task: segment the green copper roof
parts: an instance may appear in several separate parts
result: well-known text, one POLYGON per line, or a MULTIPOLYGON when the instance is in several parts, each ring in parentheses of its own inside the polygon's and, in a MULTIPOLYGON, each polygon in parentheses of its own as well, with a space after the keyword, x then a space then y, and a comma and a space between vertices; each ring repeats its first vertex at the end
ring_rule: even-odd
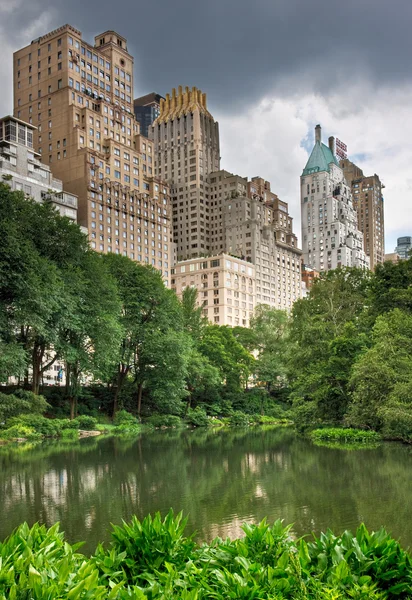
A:
POLYGON ((304 169, 302 175, 306 175, 318 172, 325 171, 329 171, 329 167, 330 163, 334 163, 335 165, 340 166, 336 158, 333 154, 329 147, 322 143, 318 141, 316 141, 315 145, 304 169))

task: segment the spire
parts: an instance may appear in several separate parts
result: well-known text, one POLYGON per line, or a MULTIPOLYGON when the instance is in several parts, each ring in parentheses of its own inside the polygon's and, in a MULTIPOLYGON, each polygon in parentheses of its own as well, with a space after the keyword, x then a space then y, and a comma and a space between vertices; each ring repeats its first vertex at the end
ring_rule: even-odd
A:
POLYGON ((302 175, 306 175, 319 172, 330 170, 330 164, 333 163, 339 167, 339 163, 334 154, 334 138, 330 137, 328 141, 329 143, 329 147, 322 143, 321 138, 321 127, 318 123, 315 128, 315 144, 310 156, 304 169, 302 175))

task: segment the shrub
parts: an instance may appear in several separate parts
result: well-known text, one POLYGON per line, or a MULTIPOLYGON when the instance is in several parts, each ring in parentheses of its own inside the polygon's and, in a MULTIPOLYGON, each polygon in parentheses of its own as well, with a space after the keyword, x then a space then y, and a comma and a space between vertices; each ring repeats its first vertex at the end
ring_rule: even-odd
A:
POLYGON ((127 411, 125 410, 121 410, 116 413, 113 423, 117 426, 124 425, 137 425, 138 421, 136 417, 127 411))
POLYGON ((75 429, 65 429, 61 431, 61 437, 62 439, 71 440, 77 440, 79 437, 79 430, 75 429))
POLYGON ((352 443, 353 442, 377 442, 381 440, 381 437, 376 431, 354 429, 332 428, 326 428, 324 429, 317 429, 310 432, 310 437, 313 441, 322 442, 335 442, 339 443, 346 442, 352 443))
POLYGON ((297 430, 300 432, 302 432, 309 428, 313 428, 321 425, 318 413, 318 409, 316 403, 312 401, 298 400, 293 406, 291 413, 293 421, 297 430))
POLYGON ((244 413, 240 411, 235 411, 231 416, 229 422, 230 426, 235 426, 239 427, 244 426, 248 426, 249 424, 249 416, 244 413))
POLYGON ((279 405, 274 405, 270 407, 270 408, 267 412, 268 416, 280 419, 289 418, 290 414, 290 410, 284 410, 286 409, 279 405))
POLYGON ((279 418, 277 417, 266 415, 258 415, 260 414, 251 415, 250 420, 253 424, 258 425, 270 425, 285 424, 289 424, 292 422, 284 416, 286 415, 285 411, 282 411, 282 417, 279 418))
POLYGON ((165 414, 154 414, 148 418, 147 417, 146 423, 154 427, 178 427, 182 426, 182 421, 179 417, 175 415, 165 414))
POLYGON ((96 428, 97 423, 97 419, 94 417, 87 415, 81 415, 72 420, 76 423, 76 428, 83 430, 95 430, 96 428))
POLYGON ((395 598, 406 600, 412 594, 412 561, 407 552, 382 529, 370 534, 362 524, 354 535, 347 531, 337 537, 329 530, 308 542, 303 538, 294 541, 290 535, 290 527, 284 527, 279 520, 271 527, 265 522, 243 525, 245 537, 233 540, 217 538, 200 546, 184 533, 186 521, 171 511, 163 520, 159 513, 139 521, 135 516, 127 523, 113 527, 111 547, 106 549, 101 544, 90 559, 78 552, 79 545, 67 544, 57 524, 50 528, 37 524, 30 528, 26 523, 17 528, 0 546, 0 599, 45 599, 141 600, 207 600, 246 600, 259 598, 309 600, 387 600, 395 598))
POLYGON ((138 423, 132 424, 128 424, 124 423, 126 424, 119 425, 112 428, 110 432, 111 433, 121 436, 135 436, 141 433, 141 427, 138 423))
POLYGON ((32 428, 37 433, 45 437, 55 437, 59 436, 62 430, 61 420, 49 419, 40 415, 27 414, 14 417, 7 422, 11 425, 20 425, 32 428))
POLYGON ((382 435, 387 439, 400 440, 408 442, 412 441, 412 413, 409 405, 402 403, 393 403, 378 410, 378 414, 382 420, 382 435))
POLYGON ((22 438, 30 440, 40 439, 41 435, 37 433, 33 428, 20 424, 15 424, 7 429, 0 432, 0 437, 5 440, 22 439, 22 438))
POLYGON ((206 427, 210 424, 205 410, 198 406, 196 409, 189 409, 185 419, 188 424, 198 427, 206 427))
POLYGON ((186 563, 192 556, 192 551, 195 546, 191 536, 186 538, 183 534, 188 519, 182 519, 182 513, 174 515, 172 508, 163 521, 160 513, 156 513, 153 518, 150 514, 140 522, 135 515, 129 524, 123 521, 122 526, 114 526, 112 532, 112 546, 117 553, 124 553, 127 559, 122 565, 129 584, 138 583, 142 580, 147 579, 147 574, 155 574, 169 569, 169 565, 173 565, 178 569, 183 569, 186 563))
POLYGON ((36 395, 31 392, 23 390, 17 390, 12 394, 8 394, 0 393, 0 423, 7 422, 10 418, 25 414, 39 414, 43 412, 47 409, 48 405, 44 398, 36 395))

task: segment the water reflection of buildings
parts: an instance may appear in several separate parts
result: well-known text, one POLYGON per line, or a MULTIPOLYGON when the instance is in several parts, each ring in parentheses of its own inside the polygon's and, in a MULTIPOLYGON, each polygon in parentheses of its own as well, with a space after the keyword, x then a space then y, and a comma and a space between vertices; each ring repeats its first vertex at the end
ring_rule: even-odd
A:
MULTIPOLYGON (((47 520, 50 524, 61 519, 63 514, 69 507, 69 500, 73 501, 73 497, 83 498, 89 494, 95 493, 107 477, 108 465, 98 465, 80 470, 73 475, 70 468, 52 469, 39 475, 26 473, 11 476, 9 480, 9 488, 11 492, 4 495, 2 506, 3 510, 11 509, 20 503, 36 507, 41 511, 42 515, 47 514, 47 520)), ((87 530, 92 527, 95 514, 92 505, 89 511, 84 516, 84 525, 87 530)), ((35 514, 33 518, 41 520, 39 514, 35 514)), ((133 491, 137 492, 136 484, 133 491)))
POLYGON ((227 538, 228 537, 233 539, 245 536, 242 526, 246 523, 251 524, 256 524, 256 517, 252 515, 246 516, 231 515, 230 520, 226 520, 220 523, 213 523, 209 524, 207 532, 209 541, 217 537, 227 538))
POLYGON ((245 453, 241 463, 241 472, 243 476, 247 474, 256 474, 260 473, 263 465, 274 464, 283 471, 289 470, 290 466, 290 457, 281 451, 276 452, 268 451, 263 454, 245 453))

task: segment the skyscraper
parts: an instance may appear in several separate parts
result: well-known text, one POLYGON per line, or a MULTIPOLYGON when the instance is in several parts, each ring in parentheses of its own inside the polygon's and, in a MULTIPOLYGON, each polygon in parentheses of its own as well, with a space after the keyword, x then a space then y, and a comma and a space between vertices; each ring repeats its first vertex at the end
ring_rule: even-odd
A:
POLYGON ((230 254, 243 258, 255 265, 256 289, 256 303, 289 310, 294 302, 301 294, 301 259, 302 251, 298 248, 297 239, 292 226, 293 220, 288 211, 288 205, 272 192, 269 182, 258 176, 254 177, 249 181, 224 171, 209 175, 210 188, 209 193, 212 205, 211 210, 214 214, 215 242, 211 241, 217 253, 223 243, 224 250, 230 254))
POLYGON ((363 171, 347 158, 340 161, 346 181, 351 188, 353 204, 357 214, 358 229, 363 233, 364 249, 370 260, 370 268, 374 269, 377 264, 384 262, 384 200, 382 191, 384 187, 377 174, 370 176, 364 176, 363 171))
POLYGON ((165 280, 169 279, 171 257, 169 188, 154 173, 153 142, 141 135, 138 124, 133 113, 133 58, 128 52, 126 39, 113 31, 108 31, 95 37, 94 46, 82 39, 81 32, 68 24, 38 38, 14 54, 14 115, 38 127, 33 140, 34 148, 62 181, 67 190, 77 195, 79 200, 78 215, 79 223, 88 229, 92 248, 102 252, 113 252, 129 256, 133 260, 152 265, 161 271, 165 280))
POLYGON ((399 255, 400 258, 405 260, 409 258, 411 254, 412 248, 412 236, 405 236, 397 238, 397 246, 394 251, 399 255))
POLYGON ((362 268, 369 268, 369 260, 363 248, 363 233, 358 229, 356 212, 353 206, 351 191, 345 179, 343 171, 335 156, 334 138, 330 137, 328 146, 322 143, 321 136, 321 128, 318 124, 315 129, 315 145, 304 169, 301 178, 301 210, 303 259, 305 264, 318 271, 324 271, 342 266, 354 266, 362 268))
POLYGON ((170 184, 173 210, 173 239, 176 245, 176 254, 178 260, 210 254, 210 230, 211 226, 209 206, 207 177, 210 172, 219 170, 220 166, 219 133, 218 126, 206 107, 206 95, 194 87, 190 91, 187 86, 184 92, 180 85, 178 90, 173 89, 171 95, 166 94, 166 99, 160 101, 160 115, 153 125, 152 133, 156 155, 155 174, 170 184))
MULTIPOLYGON (((153 124, 153 134, 155 145, 157 174, 165 178, 171 187, 173 203, 173 231, 177 252, 177 258, 186 273, 198 268, 197 257, 213 257, 216 263, 223 264, 227 259, 225 253, 255 265, 256 304, 264 303, 278 308, 289 309, 294 301, 301 295, 300 251, 297 246, 297 239, 292 230, 292 219, 288 213, 288 206, 271 191, 269 182, 255 176, 250 182, 245 178, 220 169, 218 125, 206 108, 206 95, 195 88, 183 90, 179 87, 161 103, 160 116, 153 124)), ((254 305, 246 290, 238 289, 234 298, 234 314, 227 312, 219 297, 214 298, 213 314, 205 303, 204 313, 215 322, 225 322, 244 325, 249 322, 249 305, 254 305)), ((180 290, 185 278, 178 263, 174 270, 176 291, 180 290)), ((208 290, 198 289, 203 294, 208 290)))
POLYGON ((149 129, 160 113, 160 101, 165 99, 160 95, 153 92, 144 96, 138 98, 134 100, 134 112, 136 119, 140 125, 140 130, 141 134, 148 138, 149 134, 149 129))

